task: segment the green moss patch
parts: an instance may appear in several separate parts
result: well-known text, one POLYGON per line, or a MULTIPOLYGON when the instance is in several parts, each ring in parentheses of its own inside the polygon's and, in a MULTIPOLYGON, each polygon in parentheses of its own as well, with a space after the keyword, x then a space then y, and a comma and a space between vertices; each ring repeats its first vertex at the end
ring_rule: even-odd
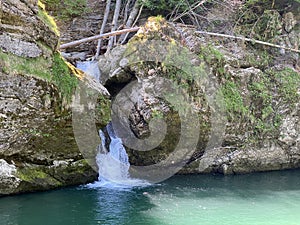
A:
POLYGON ((63 96, 65 96, 67 100, 71 100, 71 98, 73 94, 73 92, 76 87, 78 83, 78 81, 76 77, 71 75, 69 68, 59 53, 55 53, 53 58, 52 73, 52 81, 57 85, 63 96))
POLYGON ((274 59, 272 55, 265 50, 256 49, 254 52, 255 53, 247 54, 243 60, 243 67, 253 67, 258 68, 262 70, 264 70, 273 65, 274 59))
POLYGON ((240 93, 240 89, 237 83, 236 83, 232 81, 228 81, 222 86, 221 90, 223 94, 224 99, 226 108, 229 116, 229 119, 234 120, 238 116, 240 117, 249 114, 249 108, 244 105, 243 98, 240 93))
POLYGON ((52 64, 52 63, 51 59, 46 59, 42 57, 32 58, 26 58, 17 56, 11 53, 4 53, 1 49, 0 52, 0 59, 3 63, 3 69, 2 67, 3 72, 7 73, 8 74, 19 74, 38 77, 45 80, 51 80, 51 75, 50 71, 52 64))
POLYGON ((210 67, 211 65, 213 69, 213 72, 217 74, 218 75, 224 75, 225 73, 224 67, 225 65, 225 59, 223 53, 222 53, 216 48, 211 44, 207 44, 200 47, 199 51, 201 51, 198 54, 200 59, 207 63, 210 67))
POLYGON ((45 185, 56 186, 60 186, 62 185, 59 181, 55 179, 51 176, 43 171, 43 169, 38 166, 37 167, 33 167, 19 168, 17 172, 17 177, 23 181, 43 186, 45 185))
POLYGON ((101 95, 100 95, 98 99, 97 98, 97 103, 95 112, 97 121, 96 122, 99 129, 101 129, 107 125, 111 120, 111 101, 107 98, 101 95))
POLYGON ((2 71, 7 74, 19 74, 23 75, 36 77, 47 81, 52 82, 56 85, 64 98, 68 101, 70 101, 74 90, 78 83, 77 77, 73 76, 68 66, 64 60, 59 53, 55 53, 53 57, 47 59, 43 57, 32 58, 28 58, 20 57, 10 53, 5 53, 0 50, 0 58, 2 67, 2 71))
POLYGON ((252 82, 248 85, 248 90, 250 91, 251 103, 251 121, 254 126, 254 131, 260 135, 267 133, 276 135, 277 129, 281 122, 281 117, 276 110, 274 102, 276 101, 274 94, 274 85, 272 81, 272 77, 271 77, 266 73, 262 73, 257 75, 256 80, 252 82))
MULTIPOLYGON (((59 32, 56 24, 54 20, 51 16, 49 16, 45 9, 45 5, 40 1, 38 1, 39 10, 38 13, 39 18, 52 30, 55 34, 59 36, 59 32)), ((59 6, 59 3, 58 4, 59 6)))
POLYGON ((252 132, 256 138, 273 137, 279 135, 278 128, 281 124, 283 116, 280 110, 283 107, 290 111, 294 109, 294 104, 298 103, 300 99, 299 93, 300 81, 300 74, 290 68, 284 68, 280 70, 270 70, 264 73, 254 75, 246 87, 241 87, 236 80, 234 81, 227 77, 227 81, 220 87, 223 94, 228 118, 231 121, 238 124, 237 120, 247 124, 247 129, 252 132), (243 90, 247 90, 247 95, 243 97, 243 90))
POLYGON ((282 97, 283 101, 286 103, 294 105, 294 104, 299 102, 300 100, 299 90, 300 84, 300 74, 294 70, 290 68, 287 67, 279 71, 275 71, 271 70, 267 72, 274 76, 279 96, 282 97))

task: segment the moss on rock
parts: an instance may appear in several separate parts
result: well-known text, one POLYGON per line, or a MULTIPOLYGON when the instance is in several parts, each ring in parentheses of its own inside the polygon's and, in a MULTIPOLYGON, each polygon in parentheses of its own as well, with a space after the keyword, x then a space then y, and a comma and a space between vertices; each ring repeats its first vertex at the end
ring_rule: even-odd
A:
POLYGON ((26 182, 33 186, 39 187, 38 186, 50 188, 48 187, 57 187, 62 186, 62 183, 60 182, 44 171, 45 169, 41 166, 29 166, 31 167, 18 168, 16 176, 24 182, 26 182))
POLYGON ((56 53, 50 58, 44 58, 43 56, 35 58, 26 58, 15 55, 11 53, 5 53, 0 50, 0 58, 3 66, 1 70, 7 74, 23 75, 28 76, 33 76, 46 81, 54 83, 58 88, 63 97, 69 102, 71 101, 71 98, 78 83, 77 79, 72 73, 68 65, 61 56, 60 53, 56 53))
POLYGON ((49 16, 45 9, 45 5, 39 0, 38 1, 38 7, 39 7, 38 11, 38 15, 41 20, 57 35, 59 36, 59 31, 55 21, 54 21, 53 17, 49 16))
MULTIPOLYGON (((72 126, 72 112, 69 106, 78 83, 77 77, 81 78, 82 72, 76 73, 76 69, 65 62, 56 48, 58 41, 58 36, 54 34, 55 28, 40 3, 38 8, 35 1, 13 1, 9 0, 0 10, 0 18, 4 25, 0 28, 10 27, 10 30, 5 30, 7 36, 16 37, 29 43, 35 43, 41 50, 41 55, 36 57, 26 56, 22 57, 4 49, 0 49, 0 93, 2 97, 0 103, 0 111, 2 115, 0 119, 1 146, 5 146, 0 153, 0 157, 15 166, 17 170, 15 177, 10 178, 15 185, 13 189, 8 192, 11 194, 31 191, 44 190, 69 185, 76 185, 91 182, 97 178, 97 172, 92 169, 82 155, 77 146, 72 126), (25 34, 21 34, 17 25, 24 27, 25 34), (11 26, 11 22, 16 22, 15 26, 11 26), (10 22, 10 17, 15 19, 10 22)), ((0 188, 0 194, 8 194, 5 190, 0 188)), ((104 105, 108 102, 103 100, 100 105, 104 105)), ((106 116, 106 109, 101 114, 106 116)))
POLYGON ((77 78, 72 74, 68 66, 64 60, 59 53, 55 53, 53 57, 53 63, 51 68, 52 76, 52 80, 58 87, 63 96, 69 101, 71 100, 73 94, 78 82, 77 78))

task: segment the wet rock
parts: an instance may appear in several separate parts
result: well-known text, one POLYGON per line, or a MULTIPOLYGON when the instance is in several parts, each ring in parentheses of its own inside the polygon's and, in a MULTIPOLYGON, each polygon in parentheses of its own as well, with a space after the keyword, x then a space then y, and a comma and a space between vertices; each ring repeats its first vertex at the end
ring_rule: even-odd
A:
POLYGON ((62 52, 61 55, 68 61, 74 63, 77 61, 80 61, 78 60, 82 61, 86 60, 87 53, 85 52, 74 52, 68 53, 62 52))

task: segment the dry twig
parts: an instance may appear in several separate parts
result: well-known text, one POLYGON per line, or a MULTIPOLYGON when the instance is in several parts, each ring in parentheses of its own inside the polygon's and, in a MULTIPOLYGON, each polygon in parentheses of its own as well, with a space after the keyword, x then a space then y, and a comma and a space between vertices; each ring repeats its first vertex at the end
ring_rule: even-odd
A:
POLYGON ((189 10, 187 10, 174 18, 172 21, 173 22, 174 22, 179 19, 188 14, 200 6, 204 5, 203 4, 207 2, 207 0, 203 0, 197 4, 196 5, 189 8, 189 10))

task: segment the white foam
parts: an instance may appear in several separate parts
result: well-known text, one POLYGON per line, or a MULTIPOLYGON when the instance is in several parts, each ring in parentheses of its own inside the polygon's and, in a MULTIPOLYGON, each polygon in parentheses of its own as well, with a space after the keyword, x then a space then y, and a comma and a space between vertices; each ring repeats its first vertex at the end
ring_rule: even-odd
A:
POLYGON ((109 147, 109 152, 105 146, 105 135, 100 129, 99 134, 102 141, 100 150, 97 156, 96 160, 99 170, 99 174, 98 181, 90 184, 86 185, 86 187, 91 188, 97 188, 101 187, 113 189, 124 189, 136 187, 142 187, 150 185, 150 183, 144 180, 134 179, 130 177, 129 172, 130 165, 127 153, 122 143, 122 140, 116 136, 114 132, 111 123, 106 128, 108 133, 111 140, 109 147))

